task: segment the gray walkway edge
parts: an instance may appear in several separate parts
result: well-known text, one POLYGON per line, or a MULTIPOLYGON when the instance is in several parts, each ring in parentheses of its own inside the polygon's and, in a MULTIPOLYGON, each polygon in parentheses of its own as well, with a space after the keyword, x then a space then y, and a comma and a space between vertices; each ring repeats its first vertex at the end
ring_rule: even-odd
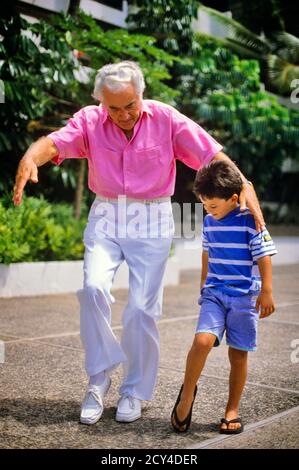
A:
MULTIPOLYGON (((2 332, 2 334, 15 339, 6 341, 7 344, 12 343, 28 341, 37 341, 45 339, 60 338, 70 336, 75 336, 80 335, 80 331, 78 330, 76 331, 68 332, 45 335, 37 337, 22 337, 14 336, 8 333, 2 332)), ((192 320, 199 318, 197 314, 195 315, 191 315, 179 316, 171 318, 162 319, 157 322, 159 324, 174 323, 172 322, 192 320)), ((282 320, 277 320, 270 318, 266 318, 267 323, 275 323, 286 324, 290 325, 299 326, 299 322, 290 321, 282 320)), ((292 306, 299 305, 299 301, 294 302, 286 302, 277 304, 275 308, 283 308, 292 306)), ((122 329, 122 325, 116 325, 112 327, 112 330, 116 331, 122 329)))
MULTIPOLYGON (((247 433, 254 431, 259 428, 269 425, 274 422, 282 418, 286 417, 299 411, 299 406, 290 409, 274 415, 270 417, 260 421, 246 425, 242 434, 247 433)), ((236 435, 222 435, 217 437, 205 440, 191 446, 185 447, 188 449, 204 449, 209 447, 213 445, 228 439, 236 438, 236 435)))

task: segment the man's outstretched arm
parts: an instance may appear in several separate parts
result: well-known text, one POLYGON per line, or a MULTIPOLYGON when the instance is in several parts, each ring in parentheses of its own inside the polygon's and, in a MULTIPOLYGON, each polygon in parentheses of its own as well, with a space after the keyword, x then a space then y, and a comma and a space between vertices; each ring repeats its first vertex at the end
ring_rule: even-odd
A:
POLYGON ((38 183, 38 167, 43 165, 59 154, 57 147, 51 139, 47 137, 42 137, 35 142, 30 146, 21 160, 20 160, 15 180, 13 200, 14 204, 17 205, 21 204, 24 188, 29 180, 35 183, 38 183))
POLYGON ((262 231, 265 226, 265 222, 256 193, 252 184, 248 184, 248 180, 246 178, 235 164, 227 155, 222 152, 218 152, 213 158, 213 160, 225 160, 231 165, 238 169, 242 179, 243 183, 243 188, 239 198, 240 205, 240 209, 244 211, 247 206, 254 217, 257 231, 262 231))

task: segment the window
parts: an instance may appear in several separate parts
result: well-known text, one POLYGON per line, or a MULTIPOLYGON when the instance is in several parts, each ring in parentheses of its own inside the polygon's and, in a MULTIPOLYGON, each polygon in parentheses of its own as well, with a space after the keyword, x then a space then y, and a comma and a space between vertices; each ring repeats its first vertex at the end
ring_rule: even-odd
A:
POLYGON ((98 1, 96 0, 97 2, 115 9, 122 11, 122 5, 123 1, 121 0, 104 0, 98 1))

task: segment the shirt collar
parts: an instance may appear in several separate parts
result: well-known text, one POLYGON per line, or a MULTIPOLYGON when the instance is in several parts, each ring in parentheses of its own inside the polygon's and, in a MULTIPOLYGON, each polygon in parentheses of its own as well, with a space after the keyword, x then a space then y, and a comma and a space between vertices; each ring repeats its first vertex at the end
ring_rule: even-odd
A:
MULTIPOLYGON (((147 115, 153 116, 153 113, 148 104, 145 100, 142 100, 141 111, 141 115, 144 113, 149 114, 147 115)), ((103 104, 100 104, 99 107, 101 111, 103 117, 102 122, 105 123, 109 116, 109 115, 106 108, 101 105, 103 104)))
POLYGON ((142 105, 141 110, 142 114, 144 112, 150 115, 151 116, 153 116, 153 112, 149 106, 147 101, 146 100, 142 100, 142 105))

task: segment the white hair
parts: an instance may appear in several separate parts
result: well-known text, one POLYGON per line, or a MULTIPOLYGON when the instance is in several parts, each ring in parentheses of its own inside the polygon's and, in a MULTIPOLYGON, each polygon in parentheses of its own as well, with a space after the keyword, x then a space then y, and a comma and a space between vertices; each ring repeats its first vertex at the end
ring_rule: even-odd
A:
POLYGON ((103 88, 106 87, 113 91, 121 90, 129 84, 133 84, 138 95, 141 96, 145 88, 145 83, 143 74, 138 64, 132 61, 123 61, 112 64, 108 64, 99 69, 96 76, 95 81, 93 96, 96 100, 101 100, 103 88))

